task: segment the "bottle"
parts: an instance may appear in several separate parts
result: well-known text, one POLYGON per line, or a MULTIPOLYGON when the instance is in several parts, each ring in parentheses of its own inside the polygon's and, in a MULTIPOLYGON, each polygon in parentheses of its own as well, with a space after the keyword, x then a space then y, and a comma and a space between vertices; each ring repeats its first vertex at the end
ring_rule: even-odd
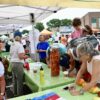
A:
POLYGON ((25 65, 24 66, 28 72, 30 70, 29 65, 30 64, 26 61, 25 60, 25 65))
POLYGON ((41 65, 40 72, 40 83, 43 84, 44 84, 44 71, 42 66, 41 65))

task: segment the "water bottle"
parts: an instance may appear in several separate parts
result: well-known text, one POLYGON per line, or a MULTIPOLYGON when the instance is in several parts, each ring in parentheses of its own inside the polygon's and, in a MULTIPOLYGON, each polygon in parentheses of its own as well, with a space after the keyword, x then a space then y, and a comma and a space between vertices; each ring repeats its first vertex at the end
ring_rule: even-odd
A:
POLYGON ((40 72, 40 83, 43 84, 44 84, 44 71, 42 66, 41 65, 40 72))

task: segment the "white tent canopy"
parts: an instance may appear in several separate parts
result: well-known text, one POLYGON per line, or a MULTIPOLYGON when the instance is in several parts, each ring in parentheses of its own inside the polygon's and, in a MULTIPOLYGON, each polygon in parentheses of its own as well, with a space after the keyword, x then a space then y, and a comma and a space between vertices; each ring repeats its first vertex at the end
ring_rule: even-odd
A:
POLYGON ((35 18, 35 22, 41 21, 42 20, 47 17, 51 14, 55 12, 56 11, 60 10, 62 8, 60 7, 36 7, 22 6, 6 5, 0 5, 0 31, 6 30, 10 31, 9 30, 17 29, 30 25, 30 13, 34 13, 35 18))
POLYGON ((67 19, 65 18, 70 19, 74 19, 76 17, 81 18, 86 14, 89 12, 100 12, 100 9, 94 9, 80 8, 65 8, 67 9, 63 9, 54 14, 51 15, 43 20, 42 21, 46 27, 46 24, 49 20, 57 18, 58 19, 67 19))

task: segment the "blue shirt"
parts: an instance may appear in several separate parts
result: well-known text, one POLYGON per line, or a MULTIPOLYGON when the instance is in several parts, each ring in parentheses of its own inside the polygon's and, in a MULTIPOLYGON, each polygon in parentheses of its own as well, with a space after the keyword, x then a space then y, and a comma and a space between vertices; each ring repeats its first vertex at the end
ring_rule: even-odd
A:
MULTIPOLYGON (((43 49, 41 50, 47 50, 47 49, 49 46, 48 42, 41 42, 37 44, 37 50, 43 49)), ((41 60, 42 59, 46 58, 46 52, 39 52, 39 56, 41 60)))

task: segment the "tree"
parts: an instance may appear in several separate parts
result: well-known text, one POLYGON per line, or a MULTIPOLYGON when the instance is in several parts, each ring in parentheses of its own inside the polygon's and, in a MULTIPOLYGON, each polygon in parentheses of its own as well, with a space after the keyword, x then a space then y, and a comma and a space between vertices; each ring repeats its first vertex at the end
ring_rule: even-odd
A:
POLYGON ((70 26, 72 23, 73 22, 69 19, 64 19, 62 20, 61 21, 61 26, 70 26))
POLYGON ((48 23, 47 21, 47 26, 50 28, 60 27, 61 23, 62 22, 58 19, 54 19, 50 20, 48 23))
POLYGON ((29 31, 28 30, 24 30, 23 29, 22 34, 29 33, 29 31))
POLYGON ((36 23, 35 28, 39 30, 41 32, 44 28, 44 27, 43 23, 39 22, 40 23, 36 23))
POLYGON ((47 30, 50 31, 52 30, 48 27, 47 30))

